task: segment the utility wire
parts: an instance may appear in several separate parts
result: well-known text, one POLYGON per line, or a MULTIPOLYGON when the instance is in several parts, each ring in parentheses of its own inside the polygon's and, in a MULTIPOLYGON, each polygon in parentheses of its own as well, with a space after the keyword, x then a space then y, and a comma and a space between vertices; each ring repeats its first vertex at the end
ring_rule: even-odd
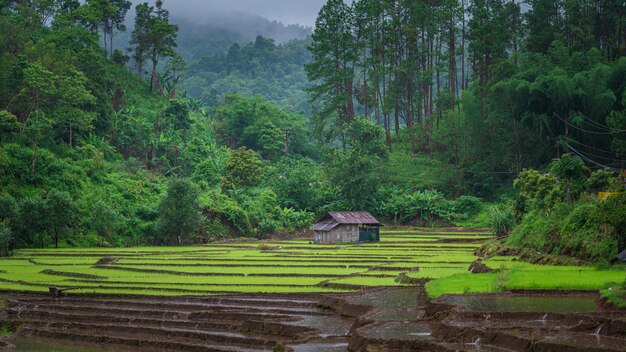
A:
POLYGON ((612 135, 617 133, 626 132, 626 130, 617 131, 611 132, 599 132, 591 131, 584 129, 572 124, 568 121, 562 118, 557 114, 553 114, 555 116, 569 126, 573 128, 581 131, 587 133, 599 135, 612 135))
POLYGON ((579 152, 574 148, 569 145, 567 145, 570 150, 585 160, 591 163, 601 167, 607 169, 611 170, 615 172, 619 172, 619 170, 614 168, 597 162, 587 157, 581 153, 579 152))
MULTIPOLYGON (((615 159, 613 158, 608 158, 604 156, 599 156, 601 155, 594 154, 587 152, 580 152, 582 153, 592 157, 598 158, 613 162, 620 163, 625 163, 626 161, 626 160, 615 159)), ((568 143, 566 143, 567 146, 571 148, 571 145, 568 143)))
POLYGON ((575 115, 581 117, 586 121, 588 121, 588 124, 592 125, 598 128, 600 128, 611 131, 612 130, 614 130, 612 128, 606 125, 600 123, 590 118, 579 112, 575 115))
POLYGON ((575 140, 568 136, 562 136, 564 137, 570 142, 572 142, 576 144, 584 147, 590 149, 600 152, 606 153, 612 155, 614 155, 614 153, 610 151, 604 150, 606 149, 601 149, 591 146, 585 144, 575 140))

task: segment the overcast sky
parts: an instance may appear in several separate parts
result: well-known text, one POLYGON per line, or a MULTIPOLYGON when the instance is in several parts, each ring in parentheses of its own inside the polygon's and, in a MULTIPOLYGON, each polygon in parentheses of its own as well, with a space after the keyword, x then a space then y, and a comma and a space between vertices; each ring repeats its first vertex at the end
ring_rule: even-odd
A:
MULTIPOLYGON (((320 9, 327 0, 164 0, 165 8, 169 9, 172 16, 189 18, 195 21, 201 21, 203 16, 209 12, 218 10, 219 12, 230 11, 242 11, 259 15, 271 20, 276 20, 285 24, 299 24, 309 26, 313 26, 318 13, 320 9)), ((147 0, 132 0, 136 4, 147 0)), ((149 0, 148 2, 154 3, 154 0, 149 0)))

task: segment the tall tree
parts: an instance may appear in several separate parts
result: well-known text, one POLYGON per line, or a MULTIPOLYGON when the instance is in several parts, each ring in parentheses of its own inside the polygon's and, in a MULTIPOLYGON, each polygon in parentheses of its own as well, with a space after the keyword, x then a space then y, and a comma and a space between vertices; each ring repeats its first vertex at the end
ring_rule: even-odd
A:
POLYGON ((137 65, 139 79, 141 80, 143 75, 144 65, 147 58, 149 47, 149 34, 150 30, 151 14, 154 8, 147 3, 140 3, 135 8, 136 15, 134 23, 134 28, 132 33, 130 42, 132 46, 131 50, 133 54, 132 56, 137 65))
POLYGON ((163 0, 157 0, 155 4, 155 10, 149 22, 150 25, 148 35, 148 57, 152 63, 151 85, 154 90, 158 83, 156 70, 161 58, 172 57, 176 54, 174 50, 177 46, 176 42, 178 27, 169 22, 169 11, 163 8, 163 0))
POLYGON ((186 179, 175 179, 170 182, 167 193, 160 203, 158 227, 167 244, 180 245, 193 236, 201 227, 203 218, 200 212, 200 205, 197 198, 197 190, 192 182, 186 179))
POLYGON ((31 136, 34 143, 33 151, 32 170, 34 173, 36 166, 36 162, 40 139, 47 131, 50 127, 51 123, 42 110, 42 105, 47 101, 55 94, 56 90, 55 84, 56 76, 40 64, 36 63, 28 66, 24 71, 23 87, 19 94, 27 98, 30 104, 24 125, 31 136))
POLYGON ((139 75, 141 77, 145 60, 150 60, 152 64, 151 73, 151 90, 156 90, 159 86, 159 82, 157 78, 157 68, 162 58, 176 57, 175 49, 177 46, 176 42, 178 27, 169 22, 169 12, 163 8, 163 0, 157 0, 154 6, 144 3, 137 5, 136 10, 135 27, 131 36, 131 41, 134 60, 137 62, 139 75))
POLYGON ((345 127, 355 117, 354 106, 353 87, 355 68, 357 55, 353 30, 354 16, 352 8, 345 4, 343 0, 329 0, 321 9, 316 22, 316 27, 312 37, 313 41, 310 48, 314 60, 305 67, 309 78, 313 83, 311 90, 314 100, 321 104, 320 117, 326 121, 335 111, 337 119, 337 123, 342 140, 345 140, 345 127))
POLYGON ((95 117, 95 113, 88 111, 88 106, 95 103, 96 99, 86 88, 87 80, 83 73, 74 69, 69 69, 67 74, 60 77, 58 93, 59 97, 59 107, 56 112, 56 123, 68 129, 68 137, 69 145, 73 147, 74 131, 89 131, 92 127, 92 122, 95 117))
POLYGON ((74 227, 77 225, 79 217, 79 210, 76 204, 68 193, 53 189, 49 193, 46 199, 45 205, 46 215, 46 223, 54 239, 55 248, 58 248, 61 239, 71 234, 74 227))
POLYGON ((115 31, 126 31, 125 19, 126 15, 132 4, 129 0, 87 0, 87 4, 91 7, 93 11, 99 19, 99 23, 98 26, 102 29, 105 51, 107 48, 107 38, 109 42, 108 48, 112 58, 113 54, 113 38, 115 31))
POLYGON ((470 43, 468 48, 473 65, 473 70, 480 88, 482 116, 486 119, 487 113, 487 87, 492 75, 493 66, 507 57, 507 49, 510 45, 511 39, 511 34, 504 0, 472 0, 470 6, 469 10, 471 17, 469 24, 469 34, 470 43))

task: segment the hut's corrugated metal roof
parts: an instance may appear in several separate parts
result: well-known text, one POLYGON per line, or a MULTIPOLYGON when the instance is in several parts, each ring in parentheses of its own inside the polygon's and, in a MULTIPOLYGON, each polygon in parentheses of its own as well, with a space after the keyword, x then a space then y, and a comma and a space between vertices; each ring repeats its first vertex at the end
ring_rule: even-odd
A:
POLYGON ((372 215, 368 212, 328 212, 319 220, 317 224, 312 227, 312 231, 330 231, 339 225, 380 225, 380 222, 372 215))
POLYGON ((328 215, 332 217, 336 221, 341 224, 348 224, 371 225, 380 225, 380 222, 372 215, 368 212, 363 211, 359 212, 329 212, 328 215))
POLYGON ((312 229, 314 231, 321 231, 326 232, 330 231, 340 224, 331 217, 327 217, 329 218, 323 219, 313 226, 312 229))

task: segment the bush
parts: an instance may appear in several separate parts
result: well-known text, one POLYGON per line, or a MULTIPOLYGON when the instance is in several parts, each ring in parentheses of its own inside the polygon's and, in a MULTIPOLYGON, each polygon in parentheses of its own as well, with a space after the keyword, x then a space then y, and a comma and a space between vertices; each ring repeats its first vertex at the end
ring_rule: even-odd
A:
POLYGON ((512 207, 509 205, 504 205, 502 204, 494 206, 489 209, 489 216, 490 226, 494 232, 498 236, 505 236, 509 234, 512 230, 515 224, 512 207))
POLYGON ((180 245, 189 241, 202 226, 203 218, 200 212, 200 206, 197 197, 197 190, 194 184, 190 181, 186 179, 173 179, 170 183, 168 190, 159 207, 159 214, 158 228, 164 242, 171 244, 175 244, 180 245))
POLYGON ((467 171, 464 175, 464 180, 470 193, 489 199, 492 195, 492 191, 495 185, 495 181, 489 172, 490 168, 486 162, 478 162, 467 167, 467 171))
POLYGON ((10 256, 10 246, 13 240, 11 229, 9 225, 8 220, 0 221, 0 257, 10 256))
POLYGON ((509 245, 526 248, 555 255, 565 255, 578 258, 597 263, 608 261, 619 252, 620 241, 622 239, 625 220, 623 215, 626 211, 623 204, 597 201, 590 195, 574 203, 573 208, 564 202, 557 204, 551 211, 547 212, 536 209, 524 216, 522 223, 512 232, 508 240, 509 245))
POLYGON ((616 183, 619 184, 619 178, 615 177, 613 172, 606 170, 602 169, 592 173, 590 177, 587 179, 585 187, 587 191, 595 193, 600 192, 604 192, 609 191, 615 188, 616 183))
POLYGON ((222 180, 222 188, 225 189, 242 188, 253 187, 259 184, 262 179, 262 162, 255 152, 249 149, 243 147, 232 151, 226 165, 226 173, 222 180))
POLYGON ((455 213, 460 214, 466 217, 468 217, 479 213, 482 207, 483 203, 482 199, 477 197, 464 195, 465 196, 461 196, 452 202, 455 213))

